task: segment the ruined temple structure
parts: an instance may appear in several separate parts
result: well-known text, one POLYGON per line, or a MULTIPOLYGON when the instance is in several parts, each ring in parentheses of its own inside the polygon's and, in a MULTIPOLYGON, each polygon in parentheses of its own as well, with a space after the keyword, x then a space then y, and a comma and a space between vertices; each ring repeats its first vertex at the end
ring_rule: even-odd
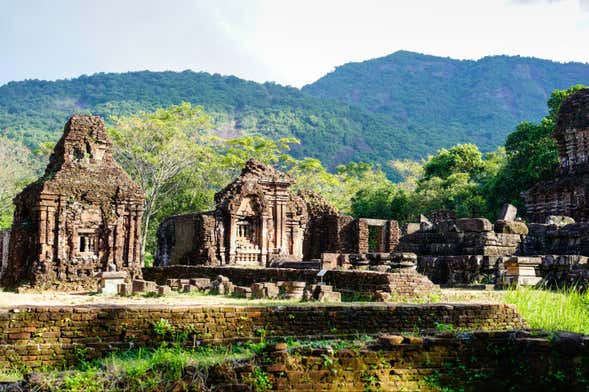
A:
POLYGON ((215 195, 216 207, 215 211, 174 216, 164 220, 158 230, 158 248, 156 256, 156 265, 188 264, 199 265, 247 265, 266 266, 275 261, 287 261, 298 262, 304 260, 319 259, 324 252, 340 253, 392 252, 398 242, 400 231, 396 221, 365 219, 355 219, 340 214, 319 195, 305 190, 295 194, 290 190, 295 180, 288 175, 252 159, 247 162, 240 175, 231 184, 215 195))
POLYGON ((92 287, 96 285, 96 274, 110 270, 127 271, 131 278, 141 275, 142 259, 140 243, 140 231, 144 200, 144 193, 116 163, 113 158, 112 146, 101 118, 87 115, 73 115, 65 126, 63 137, 56 145, 43 176, 28 186, 14 199, 15 207, 14 220, 10 237, 7 266, 2 277, 3 286, 13 286, 25 282, 37 286, 51 286, 92 287))
POLYGON ((181 260, 196 264, 225 264, 256 265, 265 264, 272 255, 296 258, 302 257, 302 241, 307 219, 307 211, 303 199, 293 194, 288 190, 294 181, 290 176, 250 159, 239 177, 214 196, 217 207, 215 211, 171 217, 162 223, 158 231, 158 250, 156 258, 160 265, 174 264, 181 260))
POLYGON ((561 215, 573 217, 577 222, 589 222, 589 89, 583 89, 568 97, 561 105, 554 134, 558 146, 559 164, 558 173, 554 179, 538 183, 530 189, 522 194, 525 200, 527 221, 533 222, 544 223, 550 215, 561 215))

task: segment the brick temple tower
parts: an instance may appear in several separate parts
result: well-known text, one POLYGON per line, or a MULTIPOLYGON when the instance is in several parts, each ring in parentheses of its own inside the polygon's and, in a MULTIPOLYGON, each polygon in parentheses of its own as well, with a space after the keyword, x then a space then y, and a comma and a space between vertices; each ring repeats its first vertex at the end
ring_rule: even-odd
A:
POLYGON ((2 278, 3 286, 14 286, 26 281, 34 286, 81 287, 91 287, 96 284, 95 274, 109 270, 127 271, 131 277, 141 276, 142 259, 140 241, 140 230, 145 195, 141 189, 113 159, 112 143, 108 138, 102 119, 95 116, 75 115, 70 118, 65 127, 63 136, 56 145, 43 176, 25 188, 14 200, 16 206, 11 234, 7 266, 2 278))
POLYGON ((560 108, 554 134, 558 147, 559 169, 555 179, 540 182, 521 195, 525 198, 526 215, 530 221, 543 223, 549 215, 561 215, 570 216, 579 222, 589 222, 589 89, 582 89, 571 95, 563 102, 560 108))

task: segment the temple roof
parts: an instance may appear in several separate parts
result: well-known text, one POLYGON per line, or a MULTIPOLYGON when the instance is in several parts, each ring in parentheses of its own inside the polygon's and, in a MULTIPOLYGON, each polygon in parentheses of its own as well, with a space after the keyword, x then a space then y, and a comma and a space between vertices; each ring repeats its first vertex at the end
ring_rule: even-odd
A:
POLYGON ((559 109, 557 122, 554 134, 557 138, 561 135, 567 132, 584 129, 589 129, 589 87, 578 91, 566 98, 559 109))
POLYGON ((68 121, 65 126, 63 135, 55 147, 44 175, 25 189, 17 198, 29 197, 35 197, 41 194, 65 195, 76 200, 83 200, 90 203, 103 203, 109 201, 131 199, 141 203, 145 197, 142 190, 114 160, 112 144, 108 137, 104 124, 101 118, 97 116, 81 115, 74 115, 68 121))
POLYGON ((222 190, 215 194, 215 201, 218 207, 225 207, 240 194, 245 193, 255 193, 261 191, 255 188, 257 184, 273 185, 287 188, 294 184, 295 180, 289 175, 279 171, 255 159, 249 159, 243 169, 240 175, 222 190))

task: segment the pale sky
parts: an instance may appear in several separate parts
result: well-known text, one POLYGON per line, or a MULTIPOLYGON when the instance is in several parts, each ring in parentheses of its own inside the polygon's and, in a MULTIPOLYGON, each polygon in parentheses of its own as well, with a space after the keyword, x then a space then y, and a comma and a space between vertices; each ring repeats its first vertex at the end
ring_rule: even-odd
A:
POLYGON ((100 72, 122 72, 138 70, 190 70, 233 75, 258 82, 269 81, 300 87, 314 81, 339 65, 352 61, 361 61, 403 50, 463 59, 476 59, 489 55, 502 54, 531 56, 561 61, 589 62, 589 0, 398 0, 160 0, 0 0, 0 85, 9 81, 35 78, 53 80, 100 72))

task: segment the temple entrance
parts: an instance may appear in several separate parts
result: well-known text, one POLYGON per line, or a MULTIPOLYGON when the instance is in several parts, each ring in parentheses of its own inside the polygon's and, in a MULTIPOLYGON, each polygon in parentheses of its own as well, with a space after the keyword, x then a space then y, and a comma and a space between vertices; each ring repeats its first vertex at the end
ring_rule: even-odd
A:
POLYGON ((236 243, 240 246, 245 248, 258 246, 258 242, 256 236, 253 234, 255 233, 254 226, 252 222, 252 217, 245 217, 247 218, 238 219, 236 222, 237 230, 236 243))
POLYGON ((245 197, 242 201, 235 220, 235 236, 234 240, 235 248, 235 260, 236 264, 258 264, 260 260, 261 248, 261 211, 259 211, 259 205, 253 197, 245 197))
POLYGON ((377 253, 385 251, 384 232, 384 226, 378 226, 368 225, 368 251, 377 253))

